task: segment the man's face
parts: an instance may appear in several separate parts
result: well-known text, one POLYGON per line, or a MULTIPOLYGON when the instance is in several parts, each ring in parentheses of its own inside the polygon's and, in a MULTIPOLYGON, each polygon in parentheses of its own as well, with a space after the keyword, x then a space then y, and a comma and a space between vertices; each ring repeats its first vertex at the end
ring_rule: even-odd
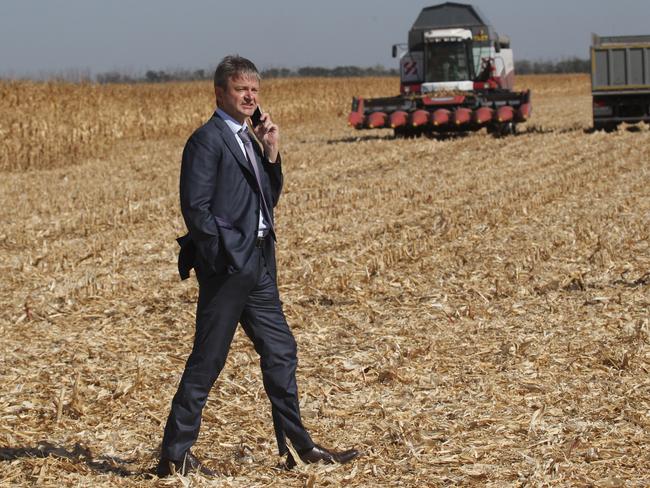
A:
POLYGON ((219 86, 215 87, 217 102, 218 107, 239 122, 243 124, 245 120, 253 114, 258 104, 259 80, 254 76, 240 76, 229 78, 227 85, 225 89, 219 86))

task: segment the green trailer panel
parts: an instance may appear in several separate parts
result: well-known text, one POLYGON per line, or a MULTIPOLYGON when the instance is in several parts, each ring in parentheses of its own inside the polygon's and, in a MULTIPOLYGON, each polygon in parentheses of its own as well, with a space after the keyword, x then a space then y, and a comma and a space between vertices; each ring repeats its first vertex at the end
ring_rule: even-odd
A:
POLYGON ((591 51, 592 65, 592 88, 593 92, 615 90, 650 90, 650 36, 633 36, 601 37, 595 36, 591 51))

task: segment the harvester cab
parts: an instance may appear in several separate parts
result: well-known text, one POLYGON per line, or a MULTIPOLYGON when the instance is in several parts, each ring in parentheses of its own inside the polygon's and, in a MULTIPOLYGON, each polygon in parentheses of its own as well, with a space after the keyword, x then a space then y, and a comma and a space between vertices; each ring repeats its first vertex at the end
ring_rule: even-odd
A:
POLYGON ((471 32, 466 29, 440 29, 425 32, 425 42, 423 51, 409 51, 400 59, 401 93, 420 92, 424 93, 437 91, 456 90, 466 91, 473 89, 473 66, 470 62, 471 42, 471 32), (421 69, 413 69, 413 67, 421 67, 421 69))
MULTIPOLYGON (((409 31, 408 43, 399 56, 400 76, 400 96, 372 99, 354 98, 348 123, 358 129, 393 127, 397 136, 429 132, 469 131, 487 127, 489 131, 501 134, 513 132, 516 123, 527 120, 531 113, 530 92, 514 92, 514 63, 509 38, 498 35, 482 13, 474 6, 452 2, 424 8, 409 31)), ((393 56, 397 57, 400 45, 394 45, 393 56)))

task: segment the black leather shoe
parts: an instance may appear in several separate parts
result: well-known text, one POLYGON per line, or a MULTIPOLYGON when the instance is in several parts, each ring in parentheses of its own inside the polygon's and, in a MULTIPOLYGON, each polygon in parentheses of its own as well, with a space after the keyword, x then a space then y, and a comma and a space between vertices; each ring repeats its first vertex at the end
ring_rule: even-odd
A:
MULTIPOLYGON (((305 464, 309 464, 321 462, 325 464, 332 464, 336 463, 343 464, 347 463, 360 456, 360 452, 355 449, 351 449, 343 451, 335 451, 329 450, 316 444, 313 448, 303 453, 299 454, 300 458, 305 464)), ((287 457, 286 468, 291 469, 296 466, 296 462, 291 453, 289 453, 287 457)))
POLYGON ((177 473, 183 476, 193 472, 200 472, 200 473, 210 477, 215 477, 216 473, 206 467, 188 450, 180 461, 171 460, 165 458, 161 458, 156 469, 157 476, 161 478, 176 474, 177 473))

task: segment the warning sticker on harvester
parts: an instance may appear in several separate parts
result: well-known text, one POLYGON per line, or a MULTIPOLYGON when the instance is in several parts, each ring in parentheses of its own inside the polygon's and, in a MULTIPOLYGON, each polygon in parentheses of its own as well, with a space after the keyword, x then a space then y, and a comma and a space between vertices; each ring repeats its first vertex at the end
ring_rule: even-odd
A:
POLYGON ((400 66, 401 82, 419 82, 423 81, 423 52, 412 52, 404 54, 400 60, 400 66))

